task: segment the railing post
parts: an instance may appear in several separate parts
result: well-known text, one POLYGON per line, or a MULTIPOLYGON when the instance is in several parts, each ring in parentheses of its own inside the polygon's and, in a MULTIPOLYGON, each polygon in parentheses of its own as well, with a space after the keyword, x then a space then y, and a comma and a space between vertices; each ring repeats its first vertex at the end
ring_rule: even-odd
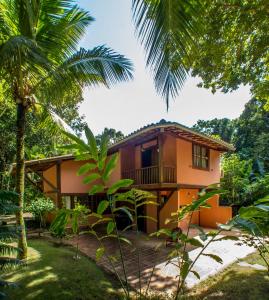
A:
POLYGON ((163 175, 163 133, 162 135, 163 131, 163 128, 161 128, 160 134, 158 136, 158 160, 159 176, 159 183, 162 183, 164 178, 163 175))

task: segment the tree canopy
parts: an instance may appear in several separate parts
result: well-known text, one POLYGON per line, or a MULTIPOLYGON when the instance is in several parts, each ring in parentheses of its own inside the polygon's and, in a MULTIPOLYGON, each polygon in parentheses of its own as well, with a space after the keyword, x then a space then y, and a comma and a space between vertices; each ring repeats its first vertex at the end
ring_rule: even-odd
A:
POLYGON ((224 92, 236 90, 241 84, 250 86, 253 95, 262 99, 268 99, 269 91, 269 69, 268 58, 269 52, 268 48, 269 30, 268 13, 269 15, 269 2, 266 0, 202 0, 205 8, 204 15, 200 16, 203 20, 201 28, 202 33, 195 46, 198 51, 193 51, 192 62, 189 67, 193 75, 201 77, 202 81, 200 86, 211 89, 214 93, 218 89, 224 92))

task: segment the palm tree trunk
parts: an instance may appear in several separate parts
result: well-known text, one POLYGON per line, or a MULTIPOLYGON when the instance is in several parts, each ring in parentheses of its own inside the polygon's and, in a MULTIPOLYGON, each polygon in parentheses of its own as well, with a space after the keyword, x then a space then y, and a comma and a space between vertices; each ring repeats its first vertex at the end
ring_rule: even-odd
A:
POLYGON ((19 196, 19 204, 20 210, 17 214, 17 224, 20 228, 19 233, 18 246, 21 250, 19 253, 19 259, 27 259, 27 244, 25 226, 23 215, 24 197, 25 172, 24 151, 25 128, 26 120, 26 107, 21 103, 17 103, 17 134, 16 157, 16 191, 19 196))

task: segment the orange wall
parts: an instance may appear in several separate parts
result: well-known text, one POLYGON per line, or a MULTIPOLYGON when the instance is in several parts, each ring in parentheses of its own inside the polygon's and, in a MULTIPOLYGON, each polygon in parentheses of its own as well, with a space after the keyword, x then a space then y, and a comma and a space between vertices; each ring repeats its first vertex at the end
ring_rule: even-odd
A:
POLYGON ((176 212, 179 208, 179 191, 175 191, 170 198, 164 205, 161 209, 160 212, 160 228, 168 228, 172 229, 176 227, 176 224, 171 223, 165 224, 165 220, 169 218, 171 218, 171 213, 176 212))
MULTIPOLYGON (((157 205, 146 205, 146 215, 151 217, 157 220, 157 205)), ((146 227, 147 233, 152 233, 156 231, 157 231, 157 222, 155 222, 152 220, 147 219, 146 222, 146 227)), ((157 201, 157 199, 150 199, 150 201, 157 201)))
MULTIPOLYGON (((49 170, 44 171, 43 176, 56 187, 57 187, 57 183, 56 170, 56 166, 54 166, 48 169, 49 170)), ((48 192, 52 190, 52 186, 51 188, 44 180, 43 182, 43 186, 44 192, 48 192)))
POLYGON ((172 166, 176 167, 176 150, 177 152, 176 145, 176 138, 170 135, 164 135, 163 146, 163 165, 166 166, 172 166))
POLYGON ((202 227, 215 228, 216 228, 218 223, 223 224, 227 223, 232 217, 232 207, 226 206, 219 206, 219 196, 217 195, 211 198, 208 202, 211 206, 211 208, 201 208, 200 215, 200 224, 202 227))
MULTIPOLYGON (((78 176, 77 173, 78 169, 86 162, 84 161, 80 161, 68 160, 61 163, 61 193, 66 194, 87 193, 92 185, 87 185, 83 184, 83 178, 86 176, 78 176)), ((110 179, 107 183, 108 187, 121 178, 121 160, 119 155, 118 162, 115 169, 112 173, 110 179)), ((56 186, 56 167, 54 166, 44 172, 43 175, 46 178, 56 186)), ((50 186, 44 182, 44 191, 46 192, 51 190, 50 186)), ((95 185, 97 181, 93 183, 95 185)))
POLYGON ((177 182, 181 184, 185 184, 202 185, 206 186, 214 183, 218 183, 220 180, 220 152, 210 149, 210 170, 201 170, 192 168, 192 143, 181 139, 176 139, 177 153, 177 182))
MULTIPOLYGON (((197 199, 198 189, 181 189, 179 192, 179 201, 181 209, 183 206, 190 204, 196 199, 197 199)), ((194 212, 192 216, 192 220, 191 223, 194 224, 199 224, 199 212, 197 211, 198 212, 194 212)), ((181 221, 179 225, 182 229, 186 229, 188 225, 190 217, 189 219, 188 217, 181 221)))

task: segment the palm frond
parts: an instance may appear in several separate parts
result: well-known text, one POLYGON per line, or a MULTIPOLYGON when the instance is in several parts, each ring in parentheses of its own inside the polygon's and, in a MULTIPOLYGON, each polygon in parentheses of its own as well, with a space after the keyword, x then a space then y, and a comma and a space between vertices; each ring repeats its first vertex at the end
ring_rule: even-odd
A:
MULTIPOLYGON (((5 243, 1 242, 0 243, 0 255, 3 256, 9 256, 16 255, 19 251, 20 253, 21 249, 17 247, 10 244, 5 243)), ((0 258, 0 265, 1 263, 1 256, 0 258)))
POLYGON ((0 215, 13 214, 19 210, 18 206, 16 205, 18 201, 18 194, 14 192, 10 191, 8 191, 0 190, 0 215))
POLYGON ((20 260, 16 258, 8 257, 4 257, 0 256, 0 267, 2 271, 8 271, 16 267, 23 265, 23 262, 20 260))
POLYGON ((41 47, 50 55, 51 59, 54 59, 57 63, 61 62, 62 58, 71 55, 75 51, 79 41, 82 37, 88 25, 94 20, 87 11, 85 11, 76 5, 69 7, 64 14, 59 12, 52 14, 51 11, 57 11, 56 6, 51 8, 50 1, 44 1, 41 11, 48 21, 43 23, 37 30, 36 40, 41 47))
POLYGON ((71 86, 77 86, 79 87, 103 84, 109 87, 119 82, 132 79, 132 70, 133 70, 131 62, 123 56, 104 46, 100 46, 90 50, 86 50, 82 48, 70 57, 61 65, 56 70, 52 70, 49 75, 40 82, 34 89, 40 94, 47 95, 45 98, 49 99, 54 98, 60 99, 62 94, 71 86))
POLYGON ((157 92, 165 99, 168 110, 170 97, 175 98, 178 94, 184 83, 187 76, 187 68, 184 62, 186 59, 190 59, 189 50, 193 45, 198 34, 198 14, 201 13, 199 3, 187 0, 132 0, 133 17, 139 39, 144 46, 146 53, 146 63, 153 74, 157 92))

